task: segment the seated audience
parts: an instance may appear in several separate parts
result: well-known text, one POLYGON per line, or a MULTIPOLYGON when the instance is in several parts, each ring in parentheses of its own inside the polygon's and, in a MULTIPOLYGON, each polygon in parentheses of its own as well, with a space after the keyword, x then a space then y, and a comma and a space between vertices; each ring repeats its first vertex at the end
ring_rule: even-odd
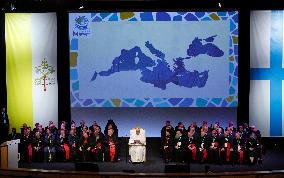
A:
POLYGON ((56 139, 55 134, 52 133, 49 127, 47 129, 46 127, 46 132, 44 140, 44 146, 45 144, 44 151, 44 160, 47 162, 51 162, 55 159, 54 158, 56 152, 55 148, 56 150, 56 139))
POLYGON ((35 137, 33 141, 32 146, 33 151, 32 154, 33 162, 43 162, 43 151, 44 145, 41 134, 39 131, 36 131, 35 133, 35 137))
MULTIPOLYGON (((208 127, 207 121, 203 121, 199 128, 194 120, 187 128, 181 121, 174 129, 171 125, 171 121, 167 121, 161 130, 161 156, 166 163, 172 162, 187 163, 197 162, 202 163, 225 164, 243 164, 247 163, 251 164, 262 163, 264 152, 260 131, 254 126, 249 127, 246 123, 238 126, 237 130, 230 121, 224 132, 218 121, 208 127)), ((21 129, 21 134, 17 134, 14 127, 9 135, 9 140, 20 139, 19 149, 21 162, 39 162, 70 161, 94 161, 99 162, 103 161, 110 162, 114 162, 119 161, 118 157, 120 152, 118 138, 118 130, 116 125, 113 120, 108 120, 103 133, 95 120, 90 128, 85 125, 85 121, 81 120, 79 128, 73 120, 70 125, 64 121, 60 122, 59 132, 51 120, 45 130, 40 123, 36 123, 33 132, 28 125, 24 123, 21 129)), ((141 163, 146 161, 146 141, 145 130, 138 127, 130 130, 129 149, 130 161, 134 163, 141 163)))
POLYGON ((68 139, 66 135, 66 133, 64 129, 61 129, 60 132, 60 134, 58 138, 57 139, 57 147, 56 151, 57 155, 57 160, 60 161, 68 161, 70 158, 70 150, 68 144, 68 139))
POLYGON ((92 136, 90 136, 91 144, 91 156, 93 161, 103 161, 103 157, 105 138, 101 131, 99 126, 96 126, 94 132, 92 136))
POLYGON ((183 130, 178 129, 176 132, 176 134, 174 140, 174 149, 175 161, 178 162, 184 162, 185 160, 185 155, 186 143, 185 136, 182 134, 184 133, 183 130))
POLYGON ((78 149, 79 139, 77 135, 76 134, 76 129, 73 127, 71 127, 70 133, 68 137, 68 145, 70 149, 70 160, 73 161, 77 160, 78 156, 77 158, 78 149))
POLYGON ((174 136, 172 130, 168 125, 166 130, 165 128, 165 133, 162 138, 162 144, 161 142, 162 147, 163 157, 166 163, 167 163, 173 160, 174 143, 174 136))
POLYGON ((105 143, 105 154, 104 152, 105 159, 103 160, 108 161, 114 162, 117 161, 117 154, 118 156, 117 147, 118 142, 117 137, 114 133, 114 129, 110 128, 107 133, 105 141, 106 145, 105 143))
POLYGON ((80 139, 79 142, 79 150, 80 160, 83 161, 90 161, 91 159, 91 153, 90 155, 91 149, 91 140, 89 136, 87 131, 83 131, 83 135, 80 139))
POLYGON ((130 161, 133 163, 142 163, 146 161, 146 141, 145 130, 139 127, 137 127, 130 130, 130 132, 129 147, 129 148, 130 161))

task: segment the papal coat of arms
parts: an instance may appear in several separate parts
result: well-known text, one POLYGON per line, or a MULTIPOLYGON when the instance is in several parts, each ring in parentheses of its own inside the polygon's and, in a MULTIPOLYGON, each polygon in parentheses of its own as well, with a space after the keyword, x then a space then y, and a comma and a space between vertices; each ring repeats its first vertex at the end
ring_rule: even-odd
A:
POLYGON ((35 85, 42 85, 45 91, 47 90, 47 86, 55 84, 55 75, 54 77, 55 71, 55 67, 49 65, 47 60, 44 58, 41 63, 41 65, 35 67, 35 73, 40 76, 37 78, 35 78, 35 85))

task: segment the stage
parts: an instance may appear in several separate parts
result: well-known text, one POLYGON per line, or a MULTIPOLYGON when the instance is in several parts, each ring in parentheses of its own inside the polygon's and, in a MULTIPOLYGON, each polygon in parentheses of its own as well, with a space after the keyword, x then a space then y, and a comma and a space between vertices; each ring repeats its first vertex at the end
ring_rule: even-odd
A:
MULTIPOLYGON (((126 161, 126 155, 125 138, 121 138, 121 145, 120 161, 114 163, 108 162, 93 162, 90 164, 97 164, 100 172, 118 172, 141 173, 164 173, 166 165, 174 165, 177 163, 170 163, 166 164, 160 156, 159 148, 160 138, 147 138, 147 153, 146 157, 147 161, 145 163, 137 164, 133 164, 126 161)), ((284 152, 283 145, 276 144, 272 139, 264 140, 265 144, 267 144, 263 162, 262 164, 257 164, 252 166, 248 165, 227 165, 205 164, 193 163, 189 165, 191 173, 199 173, 210 172, 214 173, 231 172, 238 172, 259 171, 263 171, 284 170, 284 152)), ((52 163, 20 163, 18 168, 41 169, 50 170, 54 170, 75 171, 75 163, 71 162, 54 162, 52 163)), ((89 171, 96 171, 95 168, 89 171)), ((97 165, 91 165, 92 168, 97 165)))

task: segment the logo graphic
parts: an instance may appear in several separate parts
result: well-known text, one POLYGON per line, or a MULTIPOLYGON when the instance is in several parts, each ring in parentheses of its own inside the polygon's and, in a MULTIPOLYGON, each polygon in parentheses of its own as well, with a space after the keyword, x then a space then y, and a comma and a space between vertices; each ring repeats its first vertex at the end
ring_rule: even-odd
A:
POLYGON ((88 27, 89 20, 84 16, 80 16, 75 19, 76 24, 75 22, 75 27, 79 29, 80 30, 86 30, 88 27))
POLYGON ((39 77, 35 79, 35 85, 43 85, 44 87, 44 91, 46 91, 48 85, 52 85, 55 84, 55 77, 53 77, 55 72, 55 67, 51 66, 49 66, 48 61, 44 58, 41 63, 41 65, 35 67, 35 71, 39 76, 39 77))
POLYGON ((89 27, 89 21, 87 17, 85 16, 79 16, 75 18, 75 27, 73 31, 73 36, 81 37, 84 36, 86 37, 91 34, 91 31, 89 27))

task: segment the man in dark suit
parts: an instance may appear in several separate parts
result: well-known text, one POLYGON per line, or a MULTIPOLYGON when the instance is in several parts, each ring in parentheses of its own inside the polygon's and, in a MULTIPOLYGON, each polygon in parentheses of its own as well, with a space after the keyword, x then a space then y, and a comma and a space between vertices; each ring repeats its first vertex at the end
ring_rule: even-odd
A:
POLYGON ((20 134, 16 132, 16 128, 12 128, 12 132, 9 134, 8 139, 9 140, 13 140, 20 139, 21 135, 20 134))
POLYGON ((7 141, 8 137, 9 125, 9 120, 8 115, 6 111, 6 109, 4 106, 1 110, 0 121, 0 131, 1 133, 0 144, 5 141, 7 141))

